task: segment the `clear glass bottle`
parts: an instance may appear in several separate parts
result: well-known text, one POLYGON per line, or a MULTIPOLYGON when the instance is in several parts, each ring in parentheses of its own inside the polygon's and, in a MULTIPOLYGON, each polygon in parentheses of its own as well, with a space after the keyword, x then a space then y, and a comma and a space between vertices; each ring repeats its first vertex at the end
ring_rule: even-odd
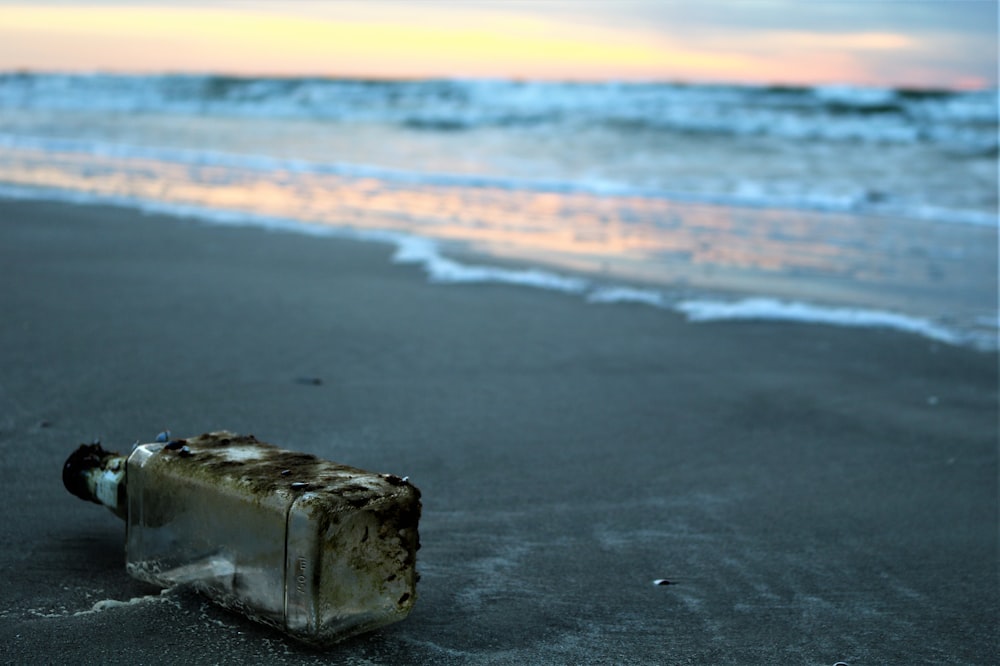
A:
POLYGON ((193 438, 138 445, 128 457, 104 451, 99 444, 83 445, 67 460, 63 474, 65 487, 78 496, 107 506, 127 521, 126 568, 133 577, 161 586, 189 585, 226 607, 281 630, 302 641, 321 647, 405 618, 416 601, 415 555, 419 545, 420 492, 406 479, 392 475, 376 474, 318 459, 311 455, 286 451, 249 437, 218 431, 193 438))

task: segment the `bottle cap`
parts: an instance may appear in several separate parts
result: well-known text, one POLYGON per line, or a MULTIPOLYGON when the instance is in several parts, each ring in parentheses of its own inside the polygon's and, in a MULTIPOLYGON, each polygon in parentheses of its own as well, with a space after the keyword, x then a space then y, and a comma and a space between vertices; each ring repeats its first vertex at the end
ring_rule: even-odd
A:
POLYGON ((83 444, 66 460, 63 470, 63 482, 68 491, 79 498, 106 506, 124 519, 126 512, 126 494, 124 480, 125 458, 118 453, 104 450, 98 441, 91 444, 83 444))

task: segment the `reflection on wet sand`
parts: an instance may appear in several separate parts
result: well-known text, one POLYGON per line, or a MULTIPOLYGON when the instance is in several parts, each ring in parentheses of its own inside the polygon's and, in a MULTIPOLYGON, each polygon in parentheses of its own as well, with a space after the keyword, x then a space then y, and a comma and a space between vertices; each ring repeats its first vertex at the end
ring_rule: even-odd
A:
POLYGON ((448 249, 590 273, 617 280, 650 283, 661 287, 755 293, 900 310, 933 317, 945 312, 957 319, 980 317, 996 309, 996 228, 793 210, 743 208, 674 202, 659 198, 383 181, 377 178, 283 171, 272 172, 215 165, 194 165, 125 157, 10 149, 0 153, 0 180, 10 183, 78 191, 109 198, 149 200, 169 205, 206 207, 343 227, 405 231, 445 242, 448 249))

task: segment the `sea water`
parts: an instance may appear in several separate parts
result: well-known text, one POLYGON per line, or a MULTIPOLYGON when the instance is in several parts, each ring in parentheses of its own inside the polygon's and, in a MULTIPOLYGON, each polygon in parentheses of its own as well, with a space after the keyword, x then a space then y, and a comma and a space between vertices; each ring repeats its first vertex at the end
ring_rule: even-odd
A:
POLYGON ((397 81, 173 75, 149 76, 27 74, 0 75, 0 195, 120 204, 229 224, 257 224, 396 243, 398 260, 422 263, 434 281, 501 281, 580 294, 593 304, 633 302, 680 311, 693 320, 767 318, 904 329, 946 342, 991 349, 997 348, 998 102, 996 90, 961 92, 840 87, 769 87, 640 83, 569 83, 462 80, 397 81))

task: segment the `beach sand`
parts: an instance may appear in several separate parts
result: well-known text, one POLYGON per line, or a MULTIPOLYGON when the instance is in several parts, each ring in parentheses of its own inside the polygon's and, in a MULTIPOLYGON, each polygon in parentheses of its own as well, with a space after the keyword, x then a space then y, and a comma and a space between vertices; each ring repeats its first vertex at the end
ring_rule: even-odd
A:
POLYGON ((144 215, 124 209, 0 201, 0 458, 5 482, 0 607, 0 661, 7 663, 468 663, 809 664, 994 663, 998 652, 997 355, 956 348, 898 332, 773 323, 690 324, 674 313, 640 306, 588 304, 578 297, 501 285, 430 285, 416 267, 390 263, 391 247, 144 215), (79 501, 61 487, 61 463, 78 444, 100 436, 106 447, 124 450, 168 427, 178 436, 225 428, 355 466, 407 476, 423 491, 419 599, 409 619, 319 654, 180 590, 164 593, 128 578, 123 565, 124 524, 105 509, 79 501))

